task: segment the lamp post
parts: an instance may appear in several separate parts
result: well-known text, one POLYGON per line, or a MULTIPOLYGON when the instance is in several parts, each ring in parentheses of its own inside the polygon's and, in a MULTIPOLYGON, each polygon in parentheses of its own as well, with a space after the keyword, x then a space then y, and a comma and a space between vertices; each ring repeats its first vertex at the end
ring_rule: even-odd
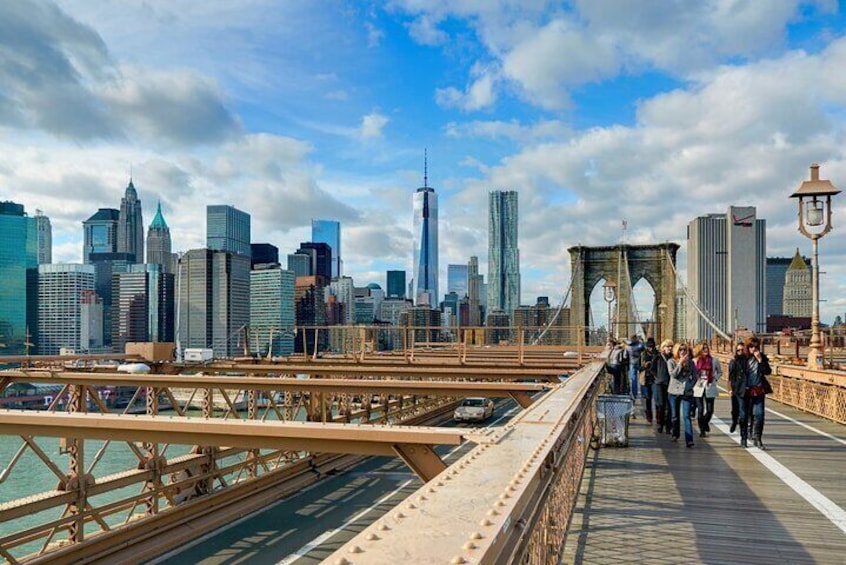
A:
POLYGON ((810 166, 810 180, 802 182, 798 190, 789 197, 798 199, 799 205, 798 215, 799 221, 799 231, 804 235, 812 240, 813 255, 812 260, 812 300, 813 304, 812 327, 812 334, 808 356, 807 367, 813 369, 824 369, 824 362, 821 349, 819 309, 819 278, 818 241, 832 229, 832 218, 831 197, 841 192, 828 180, 820 180, 819 175, 819 165, 815 163, 810 166))
POLYGON ((659 337, 658 342, 663 341, 665 333, 665 318, 667 309, 667 305, 662 302, 657 306, 659 320, 658 337, 659 337))
POLYGON ((611 311, 611 306, 616 297, 616 283, 608 279, 603 286, 604 294, 604 298, 607 303, 608 318, 608 336, 609 338, 613 337, 611 311))

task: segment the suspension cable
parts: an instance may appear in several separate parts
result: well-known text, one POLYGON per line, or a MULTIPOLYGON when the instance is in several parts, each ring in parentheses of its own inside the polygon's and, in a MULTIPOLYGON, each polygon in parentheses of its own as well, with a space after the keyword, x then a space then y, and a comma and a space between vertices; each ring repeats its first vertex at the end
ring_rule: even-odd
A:
POLYGON ((570 283, 566 291, 563 296, 560 304, 552 318, 547 323, 544 328, 533 341, 531 345, 537 345, 546 334, 558 318, 565 305, 570 297, 574 281, 578 274, 582 260, 581 253, 581 247, 579 250, 579 261, 577 261, 576 266, 571 276, 570 283))
POLYGON ((731 336, 722 329, 706 314, 690 292, 686 285, 682 281, 680 276, 667 249, 667 256, 679 286, 682 288, 688 300, 706 323, 724 339, 731 340, 731 336))

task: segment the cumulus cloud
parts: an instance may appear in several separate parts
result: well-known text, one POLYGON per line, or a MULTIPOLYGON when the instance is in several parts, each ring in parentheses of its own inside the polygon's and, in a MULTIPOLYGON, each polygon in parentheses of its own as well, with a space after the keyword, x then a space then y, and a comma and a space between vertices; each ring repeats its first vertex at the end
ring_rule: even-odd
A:
POLYGON ((367 115, 363 116, 359 132, 362 138, 367 139, 383 137, 383 128, 390 122, 389 118, 375 111, 367 115))
POLYGON ((113 62, 101 37, 91 28, 73 19, 49 2, 33 3, 23 0, 0 5, 0 81, 4 86, 0 124, 17 129, 35 128, 55 136, 81 141, 142 138, 149 142, 165 140, 181 144, 206 143, 220 140, 238 129, 237 121, 227 109, 220 94, 212 84, 189 72, 154 72, 138 67, 121 67, 113 62))
POLYGON ((477 64, 472 73, 474 77, 464 91, 451 87, 436 90, 436 100, 439 105, 446 108, 456 108, 466 111, 476 111, 491 107, 496 102, 495 86, 499 76, 495 69, 477 64))

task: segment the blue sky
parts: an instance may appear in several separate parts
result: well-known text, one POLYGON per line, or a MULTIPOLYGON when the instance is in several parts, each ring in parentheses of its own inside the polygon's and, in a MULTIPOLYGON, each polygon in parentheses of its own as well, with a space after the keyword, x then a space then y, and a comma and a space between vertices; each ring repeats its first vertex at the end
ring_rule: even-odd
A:
MULTIPOLYGON (((206 203, 229 203, 252 214, 254 241, 270 241, 287 254, 308 238, 311 217, 342 221, 345 269, 360 284, 383 282, 385 269, 411 268, 411 193, 422 181, 423 150, 428 147, 430 184, 440 193, 442 281, 449 263, 464 263, 474 254, 486 274, 486 205, 491 188, 520 192, 520 238, 524 304, 543 294, 558 300, 569 282, 569 245, 609 245, 619 241, 621 220, 626 218, 630 243, 685 242, 685 225, 697 215, 723 211, 730 205, 753 205, 768 222, 768 253, 786 257, 811 245, 795 231, 795 203, 787 198, 807 175, 810 162, 822 163, 822 176, 846 186, 844 147, 846 92, 846 21, 837 1, 664 1, 582 0, 569 2, 491 0, 295 1, 39 1, 19 0, 0 4, 0 196, 42 210, 53 219, 57 261, 81 261, 81 222, 100 207, 118 207, 130 166, 149 223, 159 199, 180 251, 204 245, 206 203)), ((823 320, 846 311, 846 240, 838 228, 821 244, 823 320)), ((846 218, 845 194, 835 204, 836 227, 846 218)))

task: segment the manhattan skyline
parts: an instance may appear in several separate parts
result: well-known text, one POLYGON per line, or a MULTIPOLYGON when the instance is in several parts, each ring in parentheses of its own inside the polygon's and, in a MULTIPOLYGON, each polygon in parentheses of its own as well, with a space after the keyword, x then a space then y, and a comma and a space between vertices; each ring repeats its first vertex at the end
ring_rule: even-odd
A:
MULTIPOLYGON (((6 87, 0 121, 0 198, 41 210, 53 223, 53 262, 82 262, 82 222, 101 208, 117 208, 130 174, 148 213, 159 200, 172 232, 174 252, 205 246, 205 205, 231 204, 253 216, 253 242, 271 242, 287 254, 309 239, 311 218, 336 218, 343 226, 345 270, 360 284, 384 281, 386 269, 412 270, 412 212, 409 196, 419 184, 424 146, 429 151, 429 176, 439 193, 439 277, 446 281, 446 265, 478 256, 486 273, 488 191, 519 191, 522 304, 541 294, 558 303, 570 279, 567 246, 617 244, 625 219, 627 243, 685 242, 685 226, 693 217, 731 205, 754 206, 767 223, 767 256, 810 255, 810 243, 796 231, 796 203, 787 198, 806 177, 809 163, 820 162, 822 175, 842 189, 846 183, 843 106, 846 101, 844 18, 836 2, 785 2, 776 7, 754 4, 722 10, 715 3, 647 8, 604 2, 555 4, 536 2, 247 3, 122 3, 20 1, 0 6, 0 18, 7 23, 0 77, 6 87)), ((834 199, 834 232, 820 245, 822 316, 827 321, 846 310, 846 198, 834 199)))

